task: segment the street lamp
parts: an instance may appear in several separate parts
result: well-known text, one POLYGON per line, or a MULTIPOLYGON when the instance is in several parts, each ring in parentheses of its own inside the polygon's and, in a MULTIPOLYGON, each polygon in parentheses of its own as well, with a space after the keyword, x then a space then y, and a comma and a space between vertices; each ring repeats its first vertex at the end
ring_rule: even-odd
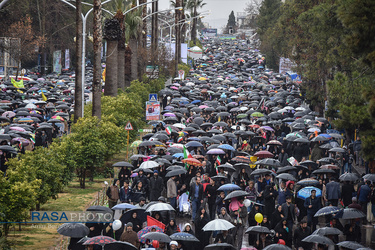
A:
MULTIPOLYGON (((143 19, 142 17, 142 21, 151 16, 155 14, 156 14, 168 11, 175 10, 183 10, 183 7, 179 7, 175 8, 163 10, 146 15, 143 19)), ((159 20, 161 20, 160 18, 159 20)))

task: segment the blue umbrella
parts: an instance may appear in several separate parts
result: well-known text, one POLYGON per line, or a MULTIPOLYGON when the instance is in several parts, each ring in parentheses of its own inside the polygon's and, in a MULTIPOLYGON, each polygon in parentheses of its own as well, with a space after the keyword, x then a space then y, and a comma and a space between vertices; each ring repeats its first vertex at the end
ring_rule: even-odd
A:
POLYGON ((328 134, 323 133, 318 135, 329 139, 330 139, 333 137, 328 134))
POLYGON ((202 101, 198 100, 195 100, 190 103, 194 104, 199 103, 202 101))
POLYGON ((228 144, 225 144, 221 145, 217 148, 228 150, 235 151, 234 147, 233 147, 228 144))
POLYGON ((112 209, 115 210, 119 210, 132 209, 137 207, 133 205, 128 203, 122 203, 120 204, 119 204, 113 207, 112 209))
POLYGON ((237 185, 235 184, 225 184, 221 186, 216 190, 221 191, 229 191, 238 190, 242 189, 237 185))
POLYGON ((182 153, 177 153, 172 156, 175 158, 185 157, 184 156, 184 154, 182 153))
POLYGON ((203 145, 199 142, 195 141, 191 141, 187 143, 186 146, 187 147, 203 147, 203 145))
POLYGON ((186 140, 191 141, 200 141, 201 139, 197 137, 190 137, 186 140))
POLYGON ((199 240, 193 235, 189 233, 179 232, 181 233, 175 233, 170 236, 171 239, 177 241, 184 241, 199 242, 199 240))
POLYGON ((309 186, 307 187, 306 187, 298 191, 297 196, 297 197, 305 200, 307 198, 311 196, 311 191, 314 190, 316 191, 316 197, 321 197, 322 193, 322 191, 318 188, 310 186, 309 186))

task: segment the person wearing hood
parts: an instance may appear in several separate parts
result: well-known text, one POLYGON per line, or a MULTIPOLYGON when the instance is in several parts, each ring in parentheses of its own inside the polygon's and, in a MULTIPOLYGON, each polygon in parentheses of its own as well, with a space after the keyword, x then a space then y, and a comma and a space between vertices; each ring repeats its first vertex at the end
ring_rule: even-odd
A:
POLYGON ((271 227, 273 230, 276 226, 284 217, 282 210, 282 206, 280 205, 278 205, 275 210, 272 214, 271 223, 271 227))
POLYGON ((150 201, 157 201, 158 199, 159 196, 160 198, 164 185, 163 180, 159 175, 159 174, 158 170, 154 170, 154 174, 153 175, 150 179, 150 201))
POLYGON ((317 162, 319 159, 323 158, 323 150, 320 148, 318 143, 315 143, 315 144, 311 152, 311 159, 313 162, 317 162))
POLYGON ((220 214, 218 215, 218 219, 223 219, 227 221, 232 223, 232 221, 233 221, 231 217, 227 212, 226 208, 224 207, 222 207, 220 211, 220 214))
POLYGON ((264 214, 268 216, 266 217, 271 217, 275 207, 275 200, 277 196, 277 192, 273 187, 272 185, 267 185, 265 188, 263 195, 264 201, 264 206, 265 204, 264 210, 264 214))
POLYGON ((276 234, 276 237, 285 241, 287 246, 291 246, 292 245, 291 238, 292 229, 289 228, 287 224, 287 221, 284 217, 276 226, 274 230, 275 230, 276 234))
POLYGON ((202 206, 199 210, 195 219, 195 225, 196 235, 200 242, 200 247, 197 249, 202 249, 209 244, 209 238, 211 233, 206 231, 204 231, 202 230, 205 225, 210 221, 209 215, 206 212, 205 208, 202 206))
POLYGON ((183 232, 188 233, 195 236, 195 234, 190 223, 187 223, 184 225, 183 232))
POLYGON ((281 152, 278 157, 279 163, 280 161, 281 166, 288 166, 289 164, 288 160, 287 160, 289 157, 287 153, 286 154, 284 147, 283 149, 282 147, 281 152))
POLYGON ((106 192, 108 199, 109 208, 111 208, 116 205, 120 197, 119 196, 119 186, 118 188, 119 183, 120 183, 118 179, 114 179, 114 180, 113 184, 109 187, 108 188, 106 192))
POLYGON ((169 235, 169 236, 175 233, 180 232, 180 231, 176 223, 175 219, 171 219, 165 229, 165 234, 169 235))
POLYGON ((132 223, 133 231, 137 233, 142 229, 142 223, 140 219, 139 220, 137 212, 133 212, 131 217, 128 221, 132 223))

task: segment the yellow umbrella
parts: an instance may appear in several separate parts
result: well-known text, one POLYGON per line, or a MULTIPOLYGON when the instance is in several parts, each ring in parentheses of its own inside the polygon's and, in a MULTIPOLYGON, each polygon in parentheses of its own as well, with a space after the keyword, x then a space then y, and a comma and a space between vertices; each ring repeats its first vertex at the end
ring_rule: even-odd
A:
POLYGON ((142 141, 140 140, 136 140, 138 141, 134 141, 131 145, 131 147, 138 147, 141 142, 142 144, 142 141))
POLYGON ((204 77, 200 77, 199 80, 206 80, 206 78, 204 77))

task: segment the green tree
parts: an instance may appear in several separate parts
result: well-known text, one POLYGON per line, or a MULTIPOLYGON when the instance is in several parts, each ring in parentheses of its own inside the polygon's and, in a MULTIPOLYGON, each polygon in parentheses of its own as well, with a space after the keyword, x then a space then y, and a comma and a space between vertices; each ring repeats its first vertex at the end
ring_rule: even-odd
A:
POLYGON ((234 32, 232 33, 236 33, 236 21, 234 13, 234 11, 232 10, 229 16, 228 21, 226 27, 226 33, 229 33, 231 29, 234 32))
POLYGON ((187 4, 187 7, 192 10, 191 13, 191 18, 193 18, 192 22, 191 35, 191 40, 195 46, 196 43, 197 27, 197 22, 199 18, 196 18, 199 14, 197 10, 201 8, 207 4, 203 2, 205 1, 203 0, 189 0, 187 4))

